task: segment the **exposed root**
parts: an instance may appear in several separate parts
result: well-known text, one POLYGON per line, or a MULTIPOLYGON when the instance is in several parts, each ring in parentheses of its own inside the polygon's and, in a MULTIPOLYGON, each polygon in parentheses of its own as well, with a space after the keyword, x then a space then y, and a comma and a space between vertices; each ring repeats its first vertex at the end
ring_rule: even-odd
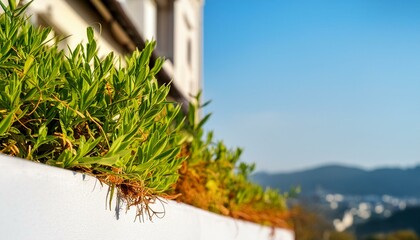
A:
POLYGON ((89 168, 78 167, 73 170, 96 177, 102 185, 106 185, 109 187, 107 195, 107 208, 112 209, 111 207, 113 199, 116 195, 115 205, 116 203, 117 220, 119 216, 119 208, 123 202, 126 206, 126 213, 131 207, 135 207, 136 211, 136 215, 134 221, 144 222, 147 220, 152 221, 155 217, 159 219, 163 218, 166 212, 165 205, 168 200, 177 198, 179 194, 170 195, 168 194, 156 194, 144 186, 143 182, 124 179, 121 174, 121 170, 117 168, 113 168, 111 173, 104 173, 93 170, 89 168))

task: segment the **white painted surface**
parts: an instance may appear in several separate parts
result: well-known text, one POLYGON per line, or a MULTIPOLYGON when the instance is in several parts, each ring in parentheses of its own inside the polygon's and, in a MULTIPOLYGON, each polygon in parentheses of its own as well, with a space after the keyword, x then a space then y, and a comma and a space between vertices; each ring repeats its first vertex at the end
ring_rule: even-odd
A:
POLYGON ((39 240, 73 239, 99 240, 132 239, 167 239, 200 240, 247 239, 251 240, 264 239, 293 240, 293 235, 289 230, 276 229, 274 237, 270 237, 271 229, 247 222, 231 219, 208 212, 183 204, 170 201, 165 205, 166 211, 165 217, 161 219, 155 218, 153 222, 134 222, 135 216, 135 210, 131 209, 126 213, 122 210, 118 221, 116 218, 115 211, 105 210, 107 187, 102 187, 95 178, 70 171, 52 167, 2 155, 0 155, 0 239, 39 240))

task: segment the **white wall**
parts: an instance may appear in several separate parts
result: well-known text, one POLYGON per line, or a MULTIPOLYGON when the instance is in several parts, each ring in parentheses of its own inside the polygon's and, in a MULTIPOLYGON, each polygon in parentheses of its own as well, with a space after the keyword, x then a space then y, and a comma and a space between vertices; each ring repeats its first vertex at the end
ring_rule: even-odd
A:
POLYGON ((0 154, 0 182, 1 186, 0 197, 0 239, 7 239, 31 240, 82 239, 90 240, 143 239, 151 240, 156 239, 209 240, 238 239, 261 240, 266 239, 293 240, 293 235, 290 231, 282 229, 276 229, 274 238, 270 238, 271 229, 251 223, 228 218, 211 213, 183 204, 170 201, 165 205, 166 215, 161 219, 155 218, 153 222, 134 222, 135 216, 135 210, 131 209, 126 213, 122 210, 118 221, 114 210, 105 210, 106 203, 107 187, 102 187, 96 179, 82 174, 6 156, 0 154))

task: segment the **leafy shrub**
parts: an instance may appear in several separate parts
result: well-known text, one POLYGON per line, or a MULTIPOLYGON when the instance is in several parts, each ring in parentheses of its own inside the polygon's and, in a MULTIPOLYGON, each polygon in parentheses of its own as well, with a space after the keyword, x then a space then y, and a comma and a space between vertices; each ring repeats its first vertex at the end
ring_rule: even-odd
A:
POLYGON ((49 43, 48 35, 51 29, 45 28, 37 28, 29 24, 23 13, 27 5, 18 8, 14 1, 9 1, 9 7, 0 2, 5 12, 0 16, 0 150, 3 153, 55 166, 87 172, 92 174, 111 186, 117 188, 130 204, 140 204, 140 211, 147 210, 148 203, 156 200, 156 196, 165 194, 177 180, 182 158, 178 157, 180 146, 173 120, 178 114, 180 107, 166 101, 169 90, 169 86, 159 86, 154 75, 160 70, 163 60, 158 60, 153 68, 149 68, 149 62, 155 43, 148 43, 143 51, 136 51, 122 63, 111 53, 101 59, 97 53, 97 46, 92 28, 87 29, 88 42, 84 45, 80 44, 67 55, 57 48, 56 43, 49 43))
POLYGON ((184 146, 184 154, 188 157, 180 171, 180 177, 176 187, 176 193, 181 193, 179 200, 195 206, 228 216, 273 226, 282 227, 288 226, 288 213, 286 205, 286 200, 290 194, 288 193, 280 194, 277 190, 271 189, 264 190, 261 186, 253 183, 249 180, 249 176, 255 168, 255 164, 247 164, 239 161, 242 150, 238 148, 233 150, 227 148, 222 141, 213 143, 213 133, 204 134, 203 124, 210 118, 210 114, 199 121, 196 120, 197 112, 198 108, 203 107, 197 105, 200 101, 200 94, 196 99, 196 104, 190 104, 189 109, 188 118, 182 129, 186 139, 184 146))

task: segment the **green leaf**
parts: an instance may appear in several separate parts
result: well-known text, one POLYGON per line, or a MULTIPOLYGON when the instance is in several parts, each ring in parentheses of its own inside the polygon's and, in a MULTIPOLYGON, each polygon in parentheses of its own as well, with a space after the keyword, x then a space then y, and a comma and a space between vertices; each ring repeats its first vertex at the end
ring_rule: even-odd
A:
POLYGON ((94 31, 92 27, 88 27, 87 30, 87 32, 88 42, 92 42, 94 39, 94 31))
POLYGON ((139 60, 138 59, 139 66, 145 66, 149 64, 149 60, 152 54, 154 48, 156 44, 155 42, 149 42, 151 43, 147 43, 145 47, 141 53, 139 60))
POLYGON ((14 112, 10 112, 6 117, 1 120, 0 125, 0 135, 2 135, 6 133, 11 126, 13 122, 13 120, 14 112))
POLYGON ((98 89, 99 82, 95 82, 92 87, 91 85, 89 89, 84 95, 83 98, 84 108, 80 110, 82 111, 85 111, 94 100, 96 96, 98 89))
POLYGON ((11 10, 17 9, 16 8, 16 0, 8 0, 8 3, 11 10))
POLYGON ((208 121, 211 116, 211 114, 207 114, 203 119, 202 118, 198 124, 197 123, 196 129, 201 129, 206 122, 208 121))
POLYGON ((16 16, 18 16, 24 13, 29 6, 34 0, 32 0, 30 1, 17 9, 15 15, 16 16))
POLYGON ((165 61, 165 59, 161 58, 157 58, 153 67, 150 71, 151 74, 156 75, 161 69, 165 61))
MULTIPOLYGON (((4 4, 1 0, 0 0, 0 4, 4 12, 10 17, 12 17, 12 13, 10 12, 10 8, 5 5, 4 4)), ((10 5, 10 0, 9 1, 9 7, 10 5)))
POLYGON ((121 156, 121 155, 125 155, 130 153, 130 151, 129 150, 125 151, 120 153, 121 154, 109 156, 93 157, 83 157, 79 159, 80 164, 78 164, 84 166, 88 165, 97 164, 107 166, 112 166, 118 161, 121 156))
POLYGON ((23 73, 26 74, 27 74, 27 73, 31 67, 33 63, 34 59, 34 57, 30 55, 29 55, 26 60, 24 66, 23 73))

